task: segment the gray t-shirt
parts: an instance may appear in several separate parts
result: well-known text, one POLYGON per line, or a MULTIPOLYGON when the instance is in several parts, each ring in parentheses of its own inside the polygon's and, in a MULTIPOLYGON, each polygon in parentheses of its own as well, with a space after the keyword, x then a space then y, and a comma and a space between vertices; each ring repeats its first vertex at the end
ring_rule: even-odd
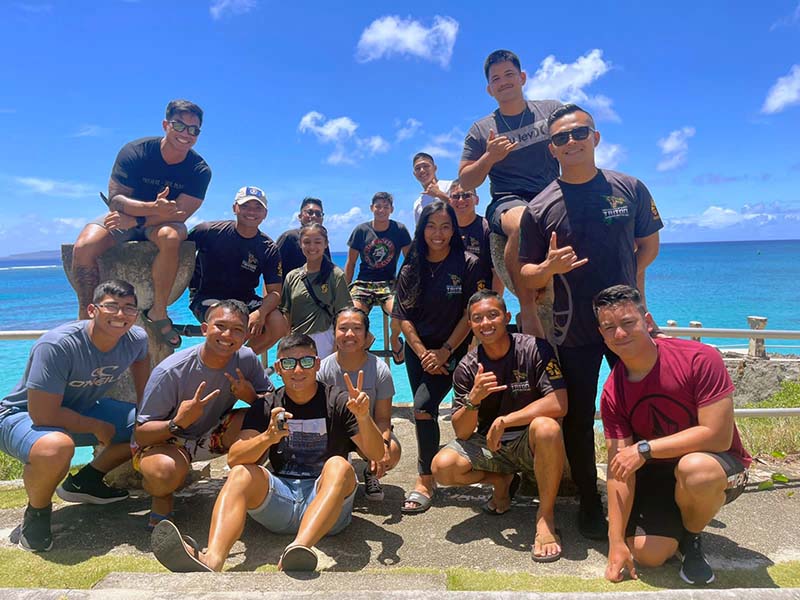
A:
POLYGON ((137 412, 136 423, 142 424, 152 421, 164 421, 174 418, 180 403, 193 397, 200 383, 206 381, 204 396, 219 388, 220 394, 206 405, 202 416, 183 430, 181 437, 192 440, 201 438, 213 430, 227 412, 231 410, 237 400, 231 392, 231 385, 224 373, 238 379, 237 368, 241 370, 244 376, 253 386, 256 392, 260 394, 274 389, 256 355, 250 348, 242 346, 223 369, 213 369, 203 364, 200 355, 201 345, 185 349, 168 357, 155 367, 146 386, 142 403, 137 412))
POLYGON ((147 335, 141 327, 133 326, 109 352, 102 352, 91 342, 88 332, 88 320, 63 324, 49 331, 36 341, 30 352, 23 377, 11 393, 0 402, 3 407, 28 411, 28 389, 62 395, 62 407, 82 413, 90 408, 100 399, 106 396, 109 389, 123 374, 132 363, 146 358, 148 352, 147 335))
POLYGON ((344 371, 340 365, 335 353, 322 360, 320 369, 317 375, 317 379, 328 386, 337 387, 347 390, 344 378, 344 373, 348 374, 352 383, 356 385, 359 370, 364 371, 363 390, 370 399, 371 414, 374 419, 376 400, 390 399, 396 394, 390 369, 384 362, 371 353, 367 353, 366 361, 358 369, 351 371, 344 371))
POLYGON ((527 109, 519 115, 501 115, 498 108, 491 114, 475 122, 470 129, 465 139, 461 161, 477 161, 486 151, 490 129, 498 135, 504 135, 519 144, 508 156, 494 165, 489 172, 490 190, 493 199, 512 194, 532 197, 539 193, 559 175, 559 164, 548 150, 549 136, 547 117, 562 104, 555 100, 527 101, 527 109))

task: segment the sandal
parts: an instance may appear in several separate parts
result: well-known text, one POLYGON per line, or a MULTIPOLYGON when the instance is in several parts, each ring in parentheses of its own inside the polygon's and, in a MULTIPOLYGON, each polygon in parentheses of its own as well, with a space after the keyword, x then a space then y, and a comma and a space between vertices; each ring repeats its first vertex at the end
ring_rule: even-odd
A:
POLYGON ((315 570, 317 565, 318 559, 316 554, 311 548, 298 544, 291 544, 285 548, 279 562, 279 570, 284 571, 295 571, 310 572, 315 570))
POLYGON ((539 563, 545 563, 554 562, 560 559, 563 551, 559 530, 556 528, 556 532, 552 535, 536 534, 533 547, 531 551, 532 561, 539 563), (544 545, 556 543, 561 548, 556 554, 548 554, 539 555, 535 554, 537 543, 541 549, 544 545))
POLYGON ((145 526, 145 531, 152 532, 158 523, 164 520, 172 520, 175 516, 175 512, 174 510, 165 515, 164 515, 151 511, 148 516, 148 520, 145 526))
MULTIPOLYGON (((521 478, 519 474, 515 473, 509 485, 509 499, 513 500, 521 484, 521 478)), ((496 507, 491 505, 491 499, 482 506, 483 513, 494 516, 499 516, 508 512, 510 508, 502 512, 498 511, 496 507)))
POLYGON ((426 512, 431 507, 432 501, 432 497, 429 497, 422 493, 416 490, 413 490, 405 495, 405 501, 401 509, 401 513, 406 514, 418 514, 426 512), (406 507, 405 504, 409 502, 416 504, 418 506, 412 507, 406 507))
POLYGON ((172 348, 176 348, 180 347, 182 340, 180 333, 176 330, 172 321, 169 317, 164 319, 152 320, 149 316, 149 309, 142 312, 142 318, 154 331, 159 340, 172 348))
POLYGON ((398 336, 398 340, 400 343, 400 350, 391 349, 392 359, 395 365, 400 365, 405 362, 404 347, 404 342, 402 336, 398 336))
POLYGON ((176 526, 170 521, 166 519, 159 522, 154 529, 151 538, 152 551, 159 562, 171 572, 213 572, 212 569, 199 560, 200 551, 197 542, 188 536, 182 536, 176 526), (192 548, 191 552, 187 549, 186 544, 192 548))

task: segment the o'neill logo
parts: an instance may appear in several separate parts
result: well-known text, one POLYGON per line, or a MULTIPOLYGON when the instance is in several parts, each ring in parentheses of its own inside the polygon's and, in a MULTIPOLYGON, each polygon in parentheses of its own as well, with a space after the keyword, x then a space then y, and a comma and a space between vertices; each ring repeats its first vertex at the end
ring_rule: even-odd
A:
POLYGON ((112 383, 120 377, 115 377, 114 372, 120 368, 116 365, 111 365, 109 366, 105 366, 94 369, 90 375, 91 379, 82 381, 78 380, 70 381, 68 385, 75 388, 98 387, 112 383))

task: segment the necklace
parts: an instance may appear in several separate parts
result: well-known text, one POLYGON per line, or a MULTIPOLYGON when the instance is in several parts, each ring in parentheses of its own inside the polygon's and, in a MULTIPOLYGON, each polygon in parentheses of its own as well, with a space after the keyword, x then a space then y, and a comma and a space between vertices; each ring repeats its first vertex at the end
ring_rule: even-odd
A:
MULTIPOLYGON (((526 114, 528 110, 527 104, 521 115, 519 123, 516 129, 520 129, 522 126, 525 119, 526 114)), ((505 125, 508 131, 514 130, 508 123, 498 107, 498 113, 501 119, 505 125)))
POLYGON ((437 265, 433 268, 432 263, 429 262, 428 261, 428 266, 430 277, 431 279, 435 278, 436 275, 441 268, 445 261, 443 260, 437 263, 433 263, 433 264, 437 265))

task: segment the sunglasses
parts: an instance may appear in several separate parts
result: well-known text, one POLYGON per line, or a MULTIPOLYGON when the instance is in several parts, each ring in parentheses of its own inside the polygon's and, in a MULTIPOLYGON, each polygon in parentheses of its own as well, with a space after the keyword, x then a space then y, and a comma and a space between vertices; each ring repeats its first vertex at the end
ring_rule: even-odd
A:
POLYGON ((570 138, 576 141, 586 140, 591 133, 595 131, 594 129, 588 126, 580 126, 571 130, 557 133, 550 136, 551 141, 554 146, 559 147, 567 144, 570 138))
POLYGON ((450 198, 456 200, 465 199, 469 199, 473 197, 473 193, 471 192, 465 192, 461 193, 454 193, 450 195, 450 198))
POLYGON ((315 356, 304 356, 300 358, 286 357, 279 359, 279 363, 282 369, 287 371, 294 370, 299 362, 301 368, 306 370, 311 369, 315 366, 317 357, 315 356))
POLYGON ((315 210, 311 209, 312 210, 304 210, 303 213, 308 216, 316 217, 320 217, 325 216, 323 212, 319 210, 315 210))
POLYGON ((121 306, 120 304, 112 302, 105 302, 107 303, 96 304, 96 306, 104 312, 112 314, 117 314, 121 309, 123 313, 128 316, 137 316, 141 310, 137 307, 129 305, 121 306))
POLYGON ((200 127, 186 124, 179 120, 172 120, 168 122, 176 132, 180 132, 187 131, 188 134, 194 137, 198 137, 201 131, 200 127))

